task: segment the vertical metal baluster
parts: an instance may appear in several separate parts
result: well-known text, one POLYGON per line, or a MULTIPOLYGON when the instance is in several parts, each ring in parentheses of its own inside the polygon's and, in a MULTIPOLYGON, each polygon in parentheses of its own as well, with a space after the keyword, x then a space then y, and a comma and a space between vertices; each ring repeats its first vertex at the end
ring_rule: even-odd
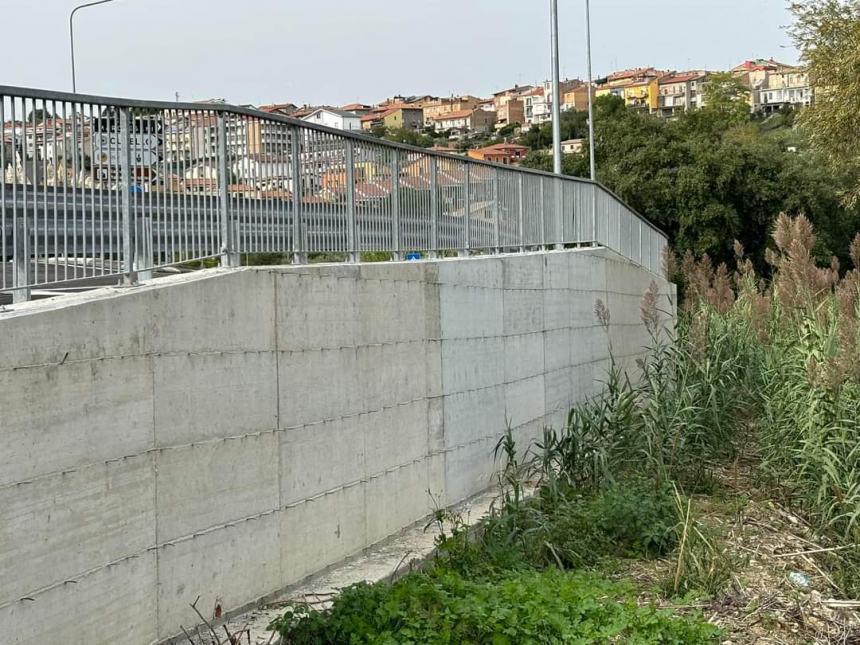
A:
POLYGON ((132 217, 131 190, 132 186, 131 167, 130 122, 129 114, 130 108, 124 107, 120 109, 120 130, 119 134, 120 154, 120 194, 122 202, 123 257, 123 271, 125 283, 131 285, 137 283, 137 277, 134 269, 135 263, 134 259, 135 243, 134 237, 135 227, 132 217))
POLYGON ((518 228, 519 250, 524 253, 526 243, 524 235, 525 235, 524 226, 524 201, 525 197, 524 193, 525 187, 524 174, 520 173, 518 176, 518 228))
POLYGON ((463 249, 457 254, 461 257, 468 256, 472 244, 471 239, 471 164, 468 162, 464 162, 464 176, 463 223, 463 249))
POLYGON ((302 177, 300 165, 300 150, 302 139, 302 133, 298 126, 291 126, 290 132, 291 140, 290 152, 291 162, 292 204, 292 233, 293 237, 292 244, 293 257, 292 262, 296 264, 305 264, 307 259, 303 242, 302 207, 302 177))
POLYGON ((78 210, 80 174, 80 158, 82 145, 79 143, 78 104, 73 101, 70 105, 71 109, 73 152, 72 156, 73 168, 73 175, 71 183, 72 217, 72 254, 73 258, 72 267, 72 274, 73 278, 77 278, 79 265, 81 259, 78 247, 78 210))
POLYGON ((500 225, 501 210, 499 188, 499 168, 492 168, 492 197, 494 221, 494 247, 493 252, 497 254, 501 252, 500 225))
POLYGON ((171 165, 169 190, 170 194, 170 263, 177 262, 181 255, 181 239, 182 231, 178 192, 181 188, 180 161, 180 154, 184 155, 184 141, 180 126, 180 118, 178 110, 172 110, 172 126, 176 143, 176 150, 171 165))
POLYGON ((109 216, 112 234, 111 241, 111 255, 115 273, 121 273, 123 268, 122 263, 122 255, 123 245, 122 241, 121 192, 121 171, 119 167, 121 152, 120 136, 121 132, 120 116, 116 108, 109 106, 105 106, 105 118, 103 124, 106 128, 107 136, 107 176, 110 198, 109 202, 110 212, 109 216))
POLYGON ((13 303, 22 302, 30 300, 29 277, 29 266, 30 268, 27 222, 26 214, 27 208, 27 199, 26 182, 24 168, 26 161, 26 102, 21 98, 22 126, 21 135, 23 139, 23 143, 16 141, 17 125, 15 113, 15 101, 13 97, 11 105, 11 114, 13 126, 12 133, 12 144, 14 177, 13 188, 13 258, 14 262, 13 271, 13 303), (19 212, 17 198, 19 144, 21 149, 20 154, 22 207, 19 212))
POLYGON ((31 99, 30 124, 32 135, 32 159, 30 184, 32 192, 32 214, 29 226, 29 230, 32 237, 32 255, 33 267, 31 279, 34 285, 39 283, 39 220, 39 192, 43 189, 40 185, 38 168, 37 164, 39 155, 37 140, 38 129, 36 119, 37 104, 36 99, 31 99))
POLYGON ((539 188, 540 186, 539 194, 540 208, 539 212, 540 216, 540 237, 542 250, 547 250, 547 248, 545 213, 545 181, 543 177, 539 177, 539 188))
POLYGON ((217 117, 218 131, 218 149, 217 154, 219 162, 218 178, 219 184, 221 247, 221 265, 228 267, 234 267, 239 265, 238 259, 235 249, 235 242, 233 238, 234 231, 230 207, 228 186, 229 182, 227 156, 226 125, 223 113, 219 112, 217 117))
POLYGON ((346 139, 345 142, 346 151, 345 160, 347 200, 347 246, 349 262, 357 262, 360 256, 358 252, 356 234, 357 230, 356 225, 356 215, 354 161, 355 157, 354 147, 354 143, 352 139, 346 139))
POLYGON ((187 111, 185 120, 186 130, 189 137, 193 168, 196 168, 196 173, 192 171, 192 175, 196 174, 196 178, 192 177, 190 181, 190 189, 185 190, 188 194, 189 238, 188 259, 199 259, 201 252, 200 229, 201 225, 200 214, 200 187, 206 186, 206 179, 211 173, 211 168, 207 168, 205 161, 200 155, 199 147, 194 135, 193 124, 201 113, 194 111, 187 111))
POLYGON ((42 107, 42 142, 41 151, 42 163, 41 188, 43 200, 43 205, 41 217, 41 222, 43 239, 42 248, 42 254, 44 257, 44 266, 43 270, 44 282, 52 281, 48 274, 49 265, 48 242, 48 224, 49 220, 48 213, 48 186, 47 182, 48 174, 47 160, 48 142, 47 124, 48 122, 47 111, 48 101, 43 99, 41 103, 42 107))
MULTIPOLYGON (((6 172, 7 168, 6 151, 6 143, 5 130, 6 126, 5 111, 5 105, 6 97, 0 93, 0 135, 0 266, 4 267, 0 273, 0 288, 6 289, 7 285, 6 272, 5 266, 8 260, 7 253, 7 236, 6 227, 7 219, 6 196, 6 172)), ((14 132, 14 122, 12 125, 14 132)))
MULTIPOLYGON (((272 148, 267 145, 267 150, 264 158, 265 160, 264 170, 266 191, 267 195, 267 225, 265 230, 266 234, 265 242, 267 247, 267 251, 271 253, 275 251, 274 240, 274 231, 275 211, 276 207, 275 200, 275 194, 273 190, 273 178, 274 158, 272 148)), ((272 132, 272 127, 271 122, 263 121, 264 129, 265 132, 272 132)))
MULTIPOLYGON (((56 108, 56 100, 52 100, 51 104, 52 124, 52 129, 51 142, 53 154, 53 162, 52 166, 53 178, 53 193, 52 197, 53 219, 53 250, 54 276, 55 280, 59 281, 59 257, 58 246, 59 242, 58 233, 58 166, 57 125, 57 120, 58 116, 56 108)), ((4 119, 0 118, 0 124, 4 119)))
MULTIPOLYGON (((89 166, 90 188, 90 208, 89 215, 91 223, 91 244, 89 253, 92 263, 92 268, 91 275, 94 276, 98 273, 104 274, 104 267, 103 263, 97 262, 98 258, 96 251, 96 227, 97 223, 95 196, 94 146, 93 137, 93 104, 87 104, 89 108, 89 118, 88 122, 89 134, 89 166)), ((82 128, 82 135, 86 140, 86 129, 82 128)))
POLYGON ((391 150, 391 195, 392 225, 392 248, 393 252, 392 256, 394 260, 402 260, 401 237, 400 224, 401 226, 401 202, 400 179, 400 150, 396 148, 391 150))
POLYGON ((440 187, 439 183, 438 160, 434 155, 429 158, 430 168, 431 185, 430 200, 430 225, 429 256, 434 258, 437 257, 438 243, 439 196, 440 187))
POLYGON ((555 188, 555 249, 564 249, 564 194, 563 192, 564 188, 563 179, 557 177, 551 181, 555 188))

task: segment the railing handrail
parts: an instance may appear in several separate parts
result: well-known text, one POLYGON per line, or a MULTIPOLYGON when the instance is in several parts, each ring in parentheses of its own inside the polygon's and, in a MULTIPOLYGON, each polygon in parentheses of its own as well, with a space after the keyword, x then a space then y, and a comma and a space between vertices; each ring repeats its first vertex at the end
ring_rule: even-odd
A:
POLYGON ((196 103, 143 100, 64 92, 14 86, 0 85, 0 96, 14 96, 31 99, 74 103, 103 104, 118 107, 169 110, 205 111, 246 116, 299 127, 363 142, 454 161, 473 165, 506 170, 511 172, 555 178, 586 184, 594 184, 628 209, 652 229, 668 240, 668 234, 648 217, 639 212, 602 183, 590 179, 554 173, 530 168, 514 167, 452 154, 378 138, 354 131, 333 128, 295 118, 226 103, 196 103))

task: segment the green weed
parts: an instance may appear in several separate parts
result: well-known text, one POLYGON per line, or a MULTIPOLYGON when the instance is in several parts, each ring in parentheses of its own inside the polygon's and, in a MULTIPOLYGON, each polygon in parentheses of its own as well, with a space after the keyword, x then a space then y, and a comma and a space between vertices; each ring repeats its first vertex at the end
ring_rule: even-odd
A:
POLYGON ((716 642, 720 631, 697 616, 681 618, 655 608, 638 606, 629 587, 609 582, 589 573, 570 573, 549 569, 544 571, 507 574, 491 580, 472 581, 455 572, 445 571, 436 575, 411 574, 392 584, 359 584, 344 590, 329 609, 318 613, 300 605, 291 608, 272 625, 291 645, 345 644, 468 644, 607 643, 611 642, 693 644, 716 642))

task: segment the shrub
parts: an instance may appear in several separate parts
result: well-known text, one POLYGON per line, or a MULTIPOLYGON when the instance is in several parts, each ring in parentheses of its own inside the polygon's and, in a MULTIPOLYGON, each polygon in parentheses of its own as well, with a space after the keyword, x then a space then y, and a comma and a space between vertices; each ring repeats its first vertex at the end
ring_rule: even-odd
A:
POLYGON ((649 558, 667 554, 676 544, 676 513, 671 487, 667 485, 655 489, 649 481, 631 480, 611 484, 601 489, 578 492, 573 489, 543 489, 532 499, 504 506, 485 520, 475 533, 455 526, 450 534, 443 534, 439 540, 439 553, 435 565, 475 577, 488 577, 501 571, 547 568, 575 569, 597 565, 607 558, 649 558))

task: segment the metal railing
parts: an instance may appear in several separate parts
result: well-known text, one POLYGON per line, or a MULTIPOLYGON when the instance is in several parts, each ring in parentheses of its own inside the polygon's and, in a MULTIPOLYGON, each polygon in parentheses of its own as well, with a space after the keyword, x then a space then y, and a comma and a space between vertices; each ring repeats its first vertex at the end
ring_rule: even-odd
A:
POLYGON ((357 262, 365 252, 383 252, 398 260, 408 253, 487 252, 591 243, 607 246, 655 273, 660 272, 667 237, 603 186, 590 181, 483 162, 392 143, 348 131, 336 130, 277 115, 221 104, 148 102, 0 86, 0 123, 4 124, 0 157, 0 291, 12 291, 16 300, 26 300, 32 288, 108 276, 122 277, 129 283, 159 267, 218 257, 225 266, 238 266, 241 254, 270 253, 289 254, 294 262, 307 262, 308 254, 325 253, 357 262))

